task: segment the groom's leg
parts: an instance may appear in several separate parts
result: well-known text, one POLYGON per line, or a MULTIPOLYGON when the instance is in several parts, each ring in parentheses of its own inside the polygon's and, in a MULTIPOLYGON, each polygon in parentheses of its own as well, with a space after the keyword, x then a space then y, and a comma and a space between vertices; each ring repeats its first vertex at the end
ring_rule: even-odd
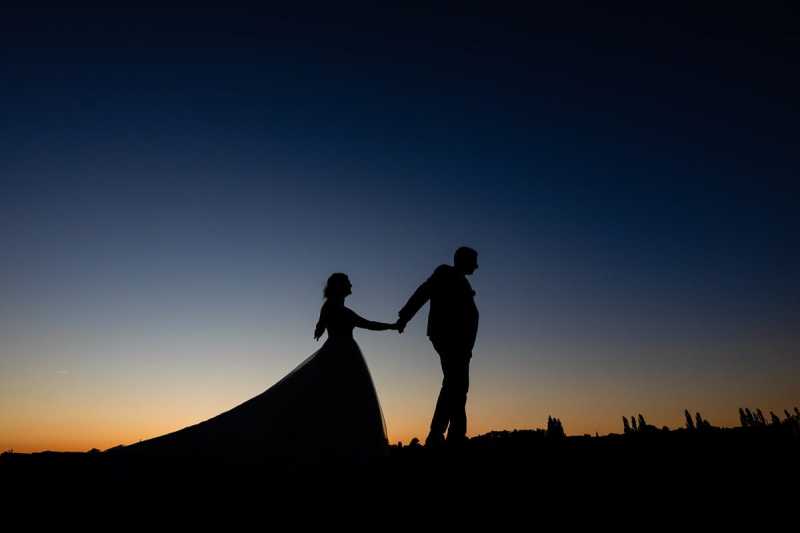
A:
POLYGON ((457 350, 452 353, 448 363, 448 410, 450 414, 450 424, 447 436, 448 441, 462 441, 466 436, 467 427, 466 404, 469 385, 469 366, 471 358, 471 351, 465 350, 457 350))
POLYGON ((442 439, 450 421, 450 386, 449 382, 448 357, 447 351, 443 345, 436 343, 434 347, 439 355, 443 373, 443 378, 436 404, 430 427, 430 434, 429 438, 442 439))

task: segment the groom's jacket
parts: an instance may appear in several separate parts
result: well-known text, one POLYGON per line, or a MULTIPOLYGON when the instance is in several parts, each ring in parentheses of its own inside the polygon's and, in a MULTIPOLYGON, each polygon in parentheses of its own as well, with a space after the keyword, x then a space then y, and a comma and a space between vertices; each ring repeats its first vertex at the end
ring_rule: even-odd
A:
POLYGON ((474 299, 475 292, 465 276, 452 266, 444 264, 436 268, 432 275, 417 289, 399 313, 400 320, 408 322, 429 299, 430 307, 427 328, 427 335, 433 342, 455 342, 471 350, 475 342, 477 331, 479 314, 474 299))

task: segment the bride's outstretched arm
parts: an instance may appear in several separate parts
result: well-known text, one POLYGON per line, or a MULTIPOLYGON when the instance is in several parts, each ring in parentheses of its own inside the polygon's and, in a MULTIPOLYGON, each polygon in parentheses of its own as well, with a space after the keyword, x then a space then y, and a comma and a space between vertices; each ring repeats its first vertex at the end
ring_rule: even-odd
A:
POLYGON ((377 331, 394 330, 398 329, 398 324, 396 323, 391 324, 373 321, 368 320, 363 318, 355 313, 353 313, 355 321, 355 326, 359 328, 377 331))

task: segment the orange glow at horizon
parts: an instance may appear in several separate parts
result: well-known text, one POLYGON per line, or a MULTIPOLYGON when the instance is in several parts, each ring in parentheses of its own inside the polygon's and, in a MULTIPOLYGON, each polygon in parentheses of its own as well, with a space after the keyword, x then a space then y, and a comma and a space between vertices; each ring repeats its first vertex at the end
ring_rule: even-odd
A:
MULTIPOLYGON (((0 437, 0 451, 12 449, 17 452, 60 451, 87 451, 93 448, 104 450, 121 444, 126 445, 174 431, 201 422, 234 406, 223 407, 210 403, 166 410, 150 403, 152 410, 142 408, 137 415, 131 412, 121 412, 118 420, 109 420, 108 416, 80 417, 73 414, 54 415, 36 420, 10 420, 8 416, 0 416, 3 431, 0 437)), ((563 421, 567 435, 622 433, 621 417, 644 414, 648 422, 660 428, 665 425, 673 429, 684 426, 683 409, 633 409, 613 415, 594 416, 596 411, 581 402, 561 400, 552 402, 553 408, 536 416, 527 414, 522 409, 516 412, 496 409, 506 407, 486 398, 475 397, 468 406, 469 424, 469 437, 493 431, 546 428, 547 415, 557 416, 563 421)), ((429 413, 425 410, 393 414, 395 402, 385 402, 384 409, 390 444, 409 443, 412 438, 425 439, 429 413)), ((738 426, 738 407, 733 405, 707 405, 701 409, 689 408, 692 414, 698 411, 715 425, 729 427, 738 426)), ((753 404, 747 407, 760 407, 767 415, 772 409, 783 419, 783 409, 793 409, 789 390, 767 403, 753 404)))
MULTIPOLYGON (((215 344, 202 339, 207 358, 192 344, 180 350, 144 346, 140 352, 124 353, 125 360, 135 361, 122 371, 105 358, 89 359, 64 371, 65 361, 55 363, 26 358, 27 366, 13 374, 6 365, 0 375, 0 451, 11 449, 21 452, 102 450, 166 434, 214 417, 263 392, 304 359, 286 354, 308 353, 312 343, 292 345, 272 341, 276 351, 267 356, 260 350, 221 339, 215 344)), ((622 433, 622 416, 644 415, 650 425, 678 428, 684 425, 684 409, 700 413, 715 426, 738 426, 738 407, 761 408, 767 417, 772 410, 782 418, 784 409, 791 411, 798 402, 799 393, 793 372, 765 372, 757 366, 726 367, 703 373, 695 367, 671 368, 665 354, 689 348, 677 346, 649 347, 653 361, 663 361, 664 368, 613 366, 613 347, 591 350, 579 345, 572 345, 573 355, 553 347, 540 346, 536 355, 514 354, 511 349, 503 350, 519 363, 500 366, 490 355, 501 351, 483 343, 473 358, 468 406, 468 435, 473 436, 496 430, 545 428, 548 415, 560 418, 568 435, 622 433), (593 353, 583 366, 563 367, 553 364, 567 357, 577 359, 581 353, 593 353)), ((441 380, 441 371, 421 330, 413 337, 364 336, 359 338, 382 406, 391 444, 425 438, 441 380)), ((795 340, 771 338, 731 339, 729 345, 714 344, 713 350, 758 353, 765 345, 775 354, 791 353, 795 340)), ((713 353, 711 347, 694 348, 695 360, 703 362, 713 353)), ((269 345, 265 339, 252 342, 253 346, 269 345)), ((287 338, 299 338, 298 332, 286 332, 287 338)))

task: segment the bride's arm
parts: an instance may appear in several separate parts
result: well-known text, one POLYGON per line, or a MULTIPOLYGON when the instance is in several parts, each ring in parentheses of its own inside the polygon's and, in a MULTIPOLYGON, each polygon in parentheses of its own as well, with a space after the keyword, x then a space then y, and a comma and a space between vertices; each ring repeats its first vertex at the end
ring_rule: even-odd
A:
POLYGON ((326 309, 324 304, 320 312, 320 316, 315 328, 314 335, 314 339, 317 340, 321 337, 325 330, 327 326, 326 321, 327 323, 326 316, 326 309))
POLYGON ((376 331, 395 330, 399 328, 397 323, 392 324, 373 321, 368 320, 361 317, 357 313, 353 312, 355 327, 376 331))

